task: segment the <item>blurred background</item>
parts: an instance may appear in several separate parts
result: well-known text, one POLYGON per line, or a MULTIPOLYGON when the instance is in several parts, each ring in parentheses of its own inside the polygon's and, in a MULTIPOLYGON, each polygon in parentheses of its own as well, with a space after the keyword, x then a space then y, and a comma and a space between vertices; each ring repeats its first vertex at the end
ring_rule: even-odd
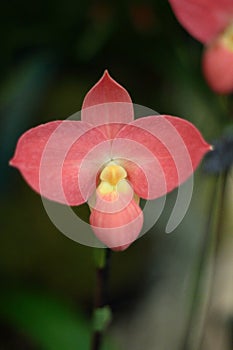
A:
MULTIPOLYGON (((26 0, 3 0, 0 5, 1 49, 0 62, 1 168, 0 177, 1 195, 0 276, 1 285, 0 298, 0 350, 24 350, 62 350, 89 349, 92 305, 95 277, 92 249, 71 241, 56 229, 47 216, 39 196, 28 187, 17 170, 9 167, 8 162, 13 155, 17 140, 23 132, 39 124, 58 119, 63 119, 80 110, 84 96, 107 69, 114 78, 129 91, 134 103, 141 104, 159 112, 178 116, 187 119, 196 125, 206 140, 210 142, 228 131, 233 111, 232 97, 218 96, 211 92, 202 76, 200 62, 203 47, 181 28, 173 14, 167 0, 117 1, 43 0, 34 2, 26 0)), ((110 304, 113 310, 114 318, 108 330, 105 349, 164 350, 233 350, 233 267, 232 174, 230 170, 222 175, 206 174, 201 166, 195 174, 195 182, 192 202, 187 214, 178 228, 170 235, 165 234, 165 227, 176 198, 176 191, 167 196, 165 209, 151 232, 144 236, 123 253, 114 253, 112 258, 110 284, 110 304)))

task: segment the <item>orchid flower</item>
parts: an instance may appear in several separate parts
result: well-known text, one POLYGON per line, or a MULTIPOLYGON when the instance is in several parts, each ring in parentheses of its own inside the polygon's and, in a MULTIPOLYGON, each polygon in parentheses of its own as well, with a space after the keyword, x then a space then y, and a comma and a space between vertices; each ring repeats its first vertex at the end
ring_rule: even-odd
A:
POLYGON ((81 120, 53 121, 33 128, 23 134, 19 139, 14 156, 10 162, 12 166, 18 168, 27 183, 42 196, 53 201, 71 206, 76 206, 88 202, 91 212, 89 221, 94 233, 98 239, 113 250, 124 250, 138 238, 143 224, 143 213, 139 204, 141 198, 148 200, 160 197, 181 184, 190 176, 198 165, 205 153, 211 149, 210 145, 206 143, 197 129, 189 122, 176 117, 165 115, 152 115, 134 120, 134 111, 131 99, 127 91, 109 76, 106 70, 104 74, 98 82, 87 94, 82 105, 81 120))
POLYGON ((233 0, 169 0, 177 19, 190 34, 205 45, 202 63, 203 71, 205 77, 212 90, 218 93, 223 94, 229 93, 233 91, 233 0))

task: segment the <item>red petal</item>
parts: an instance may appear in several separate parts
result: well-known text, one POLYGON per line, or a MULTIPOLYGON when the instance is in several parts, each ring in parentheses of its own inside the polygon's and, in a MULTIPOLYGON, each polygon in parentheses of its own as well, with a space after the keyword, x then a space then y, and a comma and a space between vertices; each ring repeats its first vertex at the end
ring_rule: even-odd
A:
MULTIPOLYGON (((84 156, 80 164, 78 174, 75 180, 75 184, 79 183, 78 184, 83 198, 87 201, 96 189, 98 182, 98 176, 104 165, 111 161, 111 140, 102 140, 100 138, 98 143, 89 148, 88 152, 84 156)), ((68 164, 73 157, 78 153, 79 149, 79 145, 77 142, 71 149, 67 156, 67 160, 68 164)), ((92 129, 95 130, 100 130, 96 129, 92 129)))
MULTIPOLYGON (((86 185, 87 189, 80 189, 78 180, 80 164, 87 154, 92 149, 98 144, 106 140, 105 136, 97 129, 91 127, 86 123, 78 121, 54 121, 31 129, 22 135, 18 142, 15 154, 10 164, 18 168, 29 185, 36 191, 47 198, 62 203, 72 205, 78 205, 86 201, 84 195, 88 189, 92 184, 87 182, 86 185)), ((93 162, 86 171, 96 177, 97 167, 93 162)))
POLYGON ((204 51, 202 66, 203 64, 203 72, 206 79, 209 85, 214 91, 218 93, 223 94, 231 93, 233 90, 233 51, 227 48, 221 40, 218 40, 206 48, 205 53, 204 51))
POLYGON ((198 130, 190 123, 180 118, 169 116, 151 116, 136 120, 122 129, 120 131, 113 143, 112 157, 126 159, 125 167, 128 174, 128 178, 137 194, 142 198, 151 199, 159 197, 165 194, 181 184, 191 175, 201 160, 204 154, 210 150, 211 148, 204 140, 198 130), (131 167, 129 160, 137 165, 131 167))
POLYGON ((125 249, 136 240, 139 235, 142 228, 143 222, 143 214, 139 206, 138 206, 133 199, 128 206, 121 211, 114 213, 107 213, 100 211, 94 209, 91 213, 90 220, 90 224, 91 224, 95 234, 99 240, 105 244, 108 247, 114 250, 123 250, 125 249))
POLYGON ((132 121, 134 117, 132 101, 127 91, 120 85, 116 81, 112 79, 106 70, 101 79, 93 87, 87 94, 84 99, 82 107, 82 120, 92 124, 93 125, 98 125, 111 123, 127 123, 132 121))
MULTIPOLYGON (((127 178, 132 185, 134 192, 140 197, 146 199, 152 199, 157 198, 167 192, 166 182, 164 176, 163 171, 159 163, 155 159, 151 162, 148 162, 146 158, 144 163, 144 160, 139 161, 134 159, 134 161, 127 159, 123 159, 121 158, 118 162, 126 171, 128 175, 127 178), (156 182, 155 179, 155 172, 156 174, 156 182), (153 171, 150 170, 153 169, 153 171)), ((128 142, 125 144, 126 148, 130 149, 131 145, 128 142)))
MULTIPOLYGON (((112 158, 118 163, 125 168, 127 174, 127 178, 130 182, 134 190, 139 197, 149 199, 153 199, 159 197, 167 192, 166 181, 164 177, 163 169, 160 163, 148 147, 147 148, 141 139, 144 132, 141 128, 135 127, 131 125, 125 127, 112 142, 112 158)), ((147 137, 150 137, 149 133, 147 137)))
POLYGON ((214 39, 233 19, 233 0, 169 0, 170 3, 176 16, 179 21, 190 34, 198 40, 204 43, 207 43, 214 39))
POLYGON ((127 124, 119 123, 109 123, 107 124, 100 125, 99 124, 98 129, 102 131, 101 132, 105 134, 105 135, 108 139, 112 139, 118 134, 119 130, 125 126, 127 124))

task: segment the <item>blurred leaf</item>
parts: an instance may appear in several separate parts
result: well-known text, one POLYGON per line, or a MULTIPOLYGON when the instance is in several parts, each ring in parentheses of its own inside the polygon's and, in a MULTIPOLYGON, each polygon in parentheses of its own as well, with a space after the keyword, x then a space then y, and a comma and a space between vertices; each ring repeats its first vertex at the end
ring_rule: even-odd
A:
MULTIPOLYGON (((10 291, 1 292, 0 297, 1 318, 6 320, 20 331, 28 335, 42 350, 89 350, 91 334, 91 323, 85 318, 83 314, 75 308, 71 304, 52 296, 37 292, 22 290, 12 292, 10 291)), ((98 313, 98 325, 105 324, 110 321, 111 310, 107 307, 98 313)), ((104 339, 103 350, 112 350, 117 349, 108 338, 104 339)))
POLYGON ((84 319, 83 315, 69 305, 62 301, 46 295, 24 291, 18 291, 20 292, 5 293, 5 295, 1 295, 0 304, 1 312, 4 317, 5 318, 19 329, 30 336, 42 349, 51 350, 63 350, 82 349, 84 350, 89 348, 90 328, 87 321, 84 319))
POLYGON ((100 23, 95 23, 86 29, 79 41, 77 45, 77 50, 78 58, 84 61, 87 61, 92 59, 103 47, 110 39, 110 38, 115 27, 115 23, 114 22, 106 21, 108 22, 100 23))

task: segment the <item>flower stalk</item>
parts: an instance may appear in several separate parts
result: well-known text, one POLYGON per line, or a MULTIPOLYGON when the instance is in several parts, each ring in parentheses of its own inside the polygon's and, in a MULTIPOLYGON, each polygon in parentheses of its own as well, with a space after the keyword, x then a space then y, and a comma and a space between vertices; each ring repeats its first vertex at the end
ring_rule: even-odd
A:
POLYGON ((111 250, 107 248, 103 248, 99 249, 97 247, 94 251, 94 258, 96 269, 96 284, 94 298, 93 326, 93 330, 91 344, 91 350, 100 350, 102 345, 103 339, 103 334, 109 324, 111 320, 111 308, 107 305, 108 301, 108 290, 109 272, 110 264, 111 250))

